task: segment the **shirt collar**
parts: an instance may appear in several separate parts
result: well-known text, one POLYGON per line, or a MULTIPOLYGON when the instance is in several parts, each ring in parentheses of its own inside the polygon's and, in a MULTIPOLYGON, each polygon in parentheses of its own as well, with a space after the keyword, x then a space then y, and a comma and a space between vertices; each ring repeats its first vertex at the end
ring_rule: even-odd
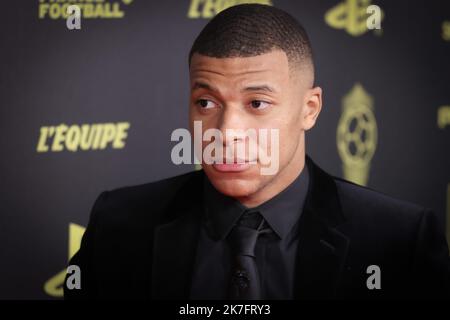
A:
POLYGON ((297 178, 287 187, 277 195, 260 205, 250 209, 241 204, 240 202, 217 191, 206 176, 204 181, 205 189, 205 222, 210 234, 217 239, 225 239, 228 234, 244 212, 248 210, 260 212, 268 224, 278 236, 282 239, 287 237, 298 220, 301 214, 306 197, 309 183, 309 175, 306 163, 304 168, 297 178))

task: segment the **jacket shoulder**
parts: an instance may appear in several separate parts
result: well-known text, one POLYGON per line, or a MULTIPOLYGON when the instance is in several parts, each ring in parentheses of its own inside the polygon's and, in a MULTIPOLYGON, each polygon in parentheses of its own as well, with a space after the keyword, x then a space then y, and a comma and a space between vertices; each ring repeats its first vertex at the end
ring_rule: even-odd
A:
POLYGON ((416 204, 407 201, 401 200, 370 188, 358 185, 340 178, 334 177, 341 206, 344 214, 349 220, 358 221, 362 224, 374 226, 384 226, 384 229, 416 231, 419 224, 424 215, 431 212, 431 210, 416 204))
POLYGON ((333 177, 337 186, 338 192, 345 203, 351 202, 356 206, 371 209, 369 208, 391 210, 410 211, 410 212, 417 211, 422 211, 426 209, 419 205, 393 197, 383 193, 364 186, 359 185, 341 178, 333 177))
POLYGON ((91 219, 102 220, 102 225, 106 223, 112 223, 116 225, 133 222, 138 225, 149 220, 159 220, 165 208, 173 203, 174 199, 180 191, 188 185, 200 180, 203 174, 202 171, 194 171, 188 173, 153 182, 138 185, 122 187, 103 192, 97 199, 92 210, 91 219))

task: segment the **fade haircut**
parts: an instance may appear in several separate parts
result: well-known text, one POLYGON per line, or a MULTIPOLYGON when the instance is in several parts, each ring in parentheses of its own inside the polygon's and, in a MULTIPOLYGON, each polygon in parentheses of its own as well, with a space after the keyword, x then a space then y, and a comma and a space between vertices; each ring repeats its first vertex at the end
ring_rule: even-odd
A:
POLYGON ((310 68, 314 78, 314 69, 311 45, 308 37, 303 27, 294 17, 282 10, 268 5, 254 4, 243 4, 230 7, 222 11, 211 20, 202 30, 194 42, 189 54, 189 67, 194 53, 216 58, 250 57, 268 53, 276 49, 284 51, 287 56, 290 69, 294 66, 310 68))

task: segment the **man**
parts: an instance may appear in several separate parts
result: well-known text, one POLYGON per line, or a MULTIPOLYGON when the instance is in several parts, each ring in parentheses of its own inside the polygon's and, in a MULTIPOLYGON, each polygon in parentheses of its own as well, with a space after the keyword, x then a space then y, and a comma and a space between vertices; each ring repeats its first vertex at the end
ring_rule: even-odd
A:
MULTIPOLYGON (((217 129, 224 135, 219 142, 228 161, 202 164, 203 170, 156 182, 102 193, 93 207, 91 217, 79 251, 69 263, 81 268, 81 289, 65 289, 65 298, 233 299, 290 299, 448 297, 449 280, 448 247, 434 216, 429 210, 398 200, 329 175, 319 168, 305 153, 305 132, 314 126, 322 105, 322 90, 314 84, 314 67, 310 43, 304 29, 292 16, 274 7, 254 4, 235 6, 223 11, 208 23, 194 43, 189 56, 191 94, 190 101, 190 122, 201 121, 203 130, 217 129), (227 151, 247 142, 247 137, 229 136, 228 130, 277 129, 280 144, 270 144, 270 151, 279 154, 277 169, 274 174, 260 174, 263 165, 259 154, 248 152, 245 159, 227 158, 227 151)), ((208 147, 204 141, 203 151, 208 147)))

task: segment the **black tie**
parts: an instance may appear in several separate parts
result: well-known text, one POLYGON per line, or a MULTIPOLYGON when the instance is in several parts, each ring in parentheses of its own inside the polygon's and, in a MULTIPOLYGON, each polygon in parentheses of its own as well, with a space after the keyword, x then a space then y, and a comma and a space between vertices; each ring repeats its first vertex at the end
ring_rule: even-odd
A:
POLYGON ((229 295, 229 299, 252 300, 262 299, 260 280, 255 259, 255 248, 259 235, 271 232, 271 229, 266 227, 266 224, 262 216, 259 212, 251 211, 245 211, 230 233, 227 239, 231 249, 232 258, 231 271, 231 277, 229 295))

